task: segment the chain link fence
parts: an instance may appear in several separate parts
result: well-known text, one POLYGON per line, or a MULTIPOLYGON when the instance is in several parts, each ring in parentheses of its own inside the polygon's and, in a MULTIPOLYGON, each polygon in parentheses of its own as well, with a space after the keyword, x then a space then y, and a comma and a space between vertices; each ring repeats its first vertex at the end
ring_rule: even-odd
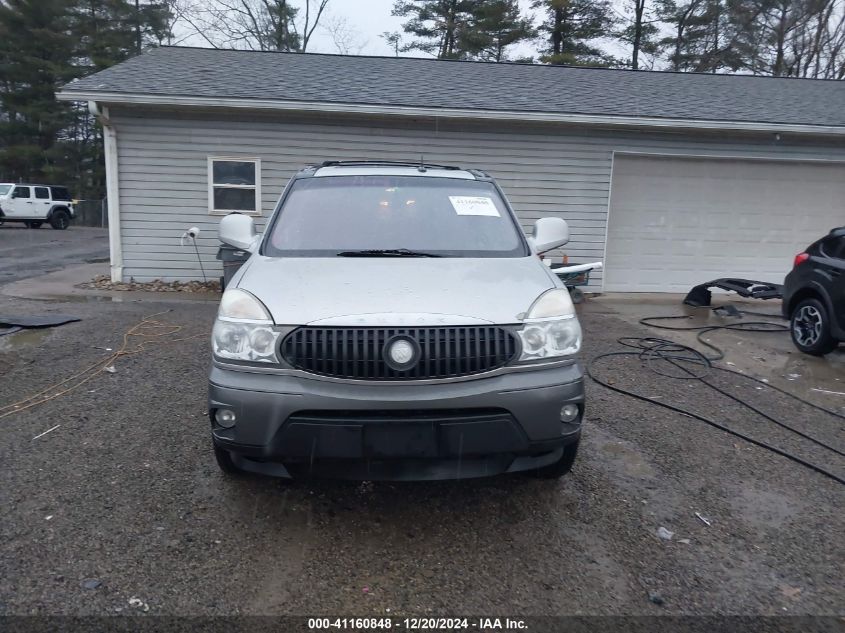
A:
POLYGON ((104 228, 108 227, 108 212, 107 199, 99 200, 80 200, 75 202, 74 206, 76 213, 74 224, 78 226, 100 227, 104 228))

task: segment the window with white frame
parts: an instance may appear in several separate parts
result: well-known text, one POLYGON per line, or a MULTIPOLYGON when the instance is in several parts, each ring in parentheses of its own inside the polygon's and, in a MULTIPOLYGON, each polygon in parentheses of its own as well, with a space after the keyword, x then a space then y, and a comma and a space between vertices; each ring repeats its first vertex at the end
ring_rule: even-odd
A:
POLYGON ((256 215, 261 215, 260 159, 254 158, 220 157, 208 157, 208 179, 209 213, 223 215, 234 212, 256 215))

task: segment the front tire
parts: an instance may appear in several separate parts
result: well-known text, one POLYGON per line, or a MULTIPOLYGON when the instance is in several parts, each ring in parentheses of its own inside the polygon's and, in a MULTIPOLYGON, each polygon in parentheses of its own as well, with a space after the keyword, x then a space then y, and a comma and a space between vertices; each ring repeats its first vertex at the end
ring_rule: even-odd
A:
POLYGON ((60 230, 64 230, 68 228, 70 223, 70 216, 67 211, 59 209, 53 212, 50 219, 50 223, 53 229, 60 230))
POLYGON ((220 470, 229 475, 236 475, 243 474, 244 471, 236 466, 233 460, 230 452, 214 444, 214 450, 215 458, 220 470))
POLYGON ((830 327, 830 318, 827 308, 819 299, 809 298, 801 301, 793 308, 790 321, 790 333, 795 346, 802 352, 816 356, 822 356, 834 350, 838 344, 831 334, 830 327))
POLYGON ((580 439, 564 447, 564 451, 562 456, 557 462, 538 468, 532 472, 532 475, 541 479, 556 479, 562 477, 570 472, 576 457, 580 441, 580 439))

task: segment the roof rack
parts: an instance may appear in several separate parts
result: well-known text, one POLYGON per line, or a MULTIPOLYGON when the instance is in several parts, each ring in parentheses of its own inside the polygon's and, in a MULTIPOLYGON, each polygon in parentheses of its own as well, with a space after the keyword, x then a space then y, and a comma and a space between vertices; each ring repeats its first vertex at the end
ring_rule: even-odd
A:
POLYGON ((335 160, 324 161, 317 166, 320 167, 351 166, 386 166, 409 167, 421 168, 422 171, 428 168, 450 170, 462 170, 462 168, 457 166, 435 164, 427 163, 422 160, 418 161, 366 160, 351 160, 347 161, 335 160))

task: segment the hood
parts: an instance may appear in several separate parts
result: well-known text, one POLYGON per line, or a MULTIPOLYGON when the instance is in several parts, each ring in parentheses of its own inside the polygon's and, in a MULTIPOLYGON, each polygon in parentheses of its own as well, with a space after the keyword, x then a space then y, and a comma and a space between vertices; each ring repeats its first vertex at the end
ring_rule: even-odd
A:
POLYGON ((262 301, 278 325, 302 325, 313 324, 347 326, 356 325, 433 325, 506 324, 517 323, 539 295, 556 286, 551 275, 536 257, 471 259, 466 258, 270 258, 256 254, 250 258, 237 285, 262 301))

